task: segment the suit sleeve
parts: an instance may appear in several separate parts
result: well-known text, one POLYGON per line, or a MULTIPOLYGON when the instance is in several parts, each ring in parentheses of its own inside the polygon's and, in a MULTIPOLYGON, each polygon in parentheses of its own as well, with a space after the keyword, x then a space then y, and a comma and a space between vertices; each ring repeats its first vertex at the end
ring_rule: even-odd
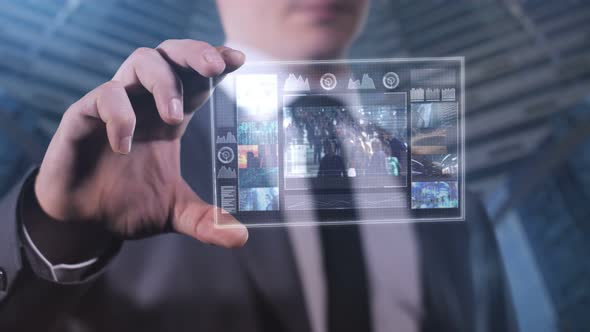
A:
POLYGON ((0 331, 40 331, 49 330, 59 319, 62 313, 68 311, 84 293, 118 250, 120 246, 116 247, 103 257, 99 258, 92 269, 88 270, 75 281, 70 280, 66 283, 49 279, 45 277, 47 267, 34 257, 34 251, 24 238, 23 229, 19 219, 19 211, 24 191, 32 184, 36 171, 31 171, 0 200, 0 279, 0 331))

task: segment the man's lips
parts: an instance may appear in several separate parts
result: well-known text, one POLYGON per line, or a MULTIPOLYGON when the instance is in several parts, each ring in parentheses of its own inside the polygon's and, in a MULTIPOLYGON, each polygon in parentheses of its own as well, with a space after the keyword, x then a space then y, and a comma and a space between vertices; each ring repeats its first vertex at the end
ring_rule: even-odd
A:
POLYGON ((310 16, 317 19, 332 19, 343 14, 350 12, 350 8, 342 3, 334 2, 319 1, 315 3, 306 3, 297 5, 296 10, 300 13, 310 16))

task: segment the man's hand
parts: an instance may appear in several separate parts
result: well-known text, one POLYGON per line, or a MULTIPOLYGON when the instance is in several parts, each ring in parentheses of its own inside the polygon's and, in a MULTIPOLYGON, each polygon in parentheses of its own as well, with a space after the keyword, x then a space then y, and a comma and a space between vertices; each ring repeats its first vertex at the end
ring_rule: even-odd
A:
MULTIPOLYGON (((60 224, 92 225, 120 238, 136 238, 154 235, 171 230, 193 237, 203 242, 229 247, 242 246, 249 236, 245 227, 217 229, 214 223, 214 207, 202 201, 191 189, 180 175, 180 140, 193 114, 207 99, 210 93, 209 78, 222 76, 239 68, 244 62, 244 53, 225 47, 214 47, 206 43, 192 40, 167 40, 155 49, 141 48, 135 51, 122 65, 112 79, 89 93, 70 107, 65 113, 57 131, 48 148, 35 183, 34 191, 40 206, 45 213, 60 224)), ((223 220, 224 224, 232 223, 239 224, 236 220, 223 220)), ((36 220, 30 220, 26 224, 34 224, 36 220)))

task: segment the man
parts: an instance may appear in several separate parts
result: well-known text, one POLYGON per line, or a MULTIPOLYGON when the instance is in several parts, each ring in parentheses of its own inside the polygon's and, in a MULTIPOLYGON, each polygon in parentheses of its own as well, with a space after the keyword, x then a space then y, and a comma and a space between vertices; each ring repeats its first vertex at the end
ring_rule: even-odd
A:
POLYGON ((324 157, 321 159, 318 172, 318 177, 339 177, 346 176, 346 171, 343 159, 341 156, 335 154, 334 143, 327 141, 324 145, 324 149, 325 153, 324 157))
MULTIPOLYGON (((241 249, 230 250, 213 246, 240 247, 249 239, 246 228, 216 229, 213 224, 214 208, 205 202, 211 202, 209 107, 200 107, 208 100, 208 78, 222 76, 240 67, 245 55, 229 47, 215 47, 199 41, 169 39, 154 49, 140 48, 125 61, 112 79, 89 93, 66 111, 38 171, 31 172, 0 204, 0 331, 13 331, 437 331, 510 330, 502 278, 493 237, 480 206, 470 205, 466 210, 470 232, 465 223, 437 225, 387 225, 355 227, 286 229, 278 228, 251 231, 249 243, 241 249), (473 283, 469 261, 472 255, 487 264, 473 283), (359 268, 349 268, 356 260, 359 268)), ((342 57, 366 16, 367 1, 337 0, 218 0, 218 6, 228 40, 278 59, 326 59, 342 57)))
POLYGON ((382 143, 378 140, 373 140, 371 143, 373 153, 371 157, 368 169, 369 169, 370 174, 386 174, 387 160, 387 154, 383 151, 383 147, 382 143))

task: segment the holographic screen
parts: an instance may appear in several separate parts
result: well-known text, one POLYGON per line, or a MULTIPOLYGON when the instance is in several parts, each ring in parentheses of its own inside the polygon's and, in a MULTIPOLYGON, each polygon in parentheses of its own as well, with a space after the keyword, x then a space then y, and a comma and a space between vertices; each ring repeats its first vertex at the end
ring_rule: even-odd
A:
POLYGON ((464 58, 440 58, 248 63, 224 79, 215 89, 211 100, 212 150, 215 205, 221 208, 216 214, 216 224, 224 227, 224 215, 230 214, 248 227, 330 224, 465 220, 464 138, 464 58))

